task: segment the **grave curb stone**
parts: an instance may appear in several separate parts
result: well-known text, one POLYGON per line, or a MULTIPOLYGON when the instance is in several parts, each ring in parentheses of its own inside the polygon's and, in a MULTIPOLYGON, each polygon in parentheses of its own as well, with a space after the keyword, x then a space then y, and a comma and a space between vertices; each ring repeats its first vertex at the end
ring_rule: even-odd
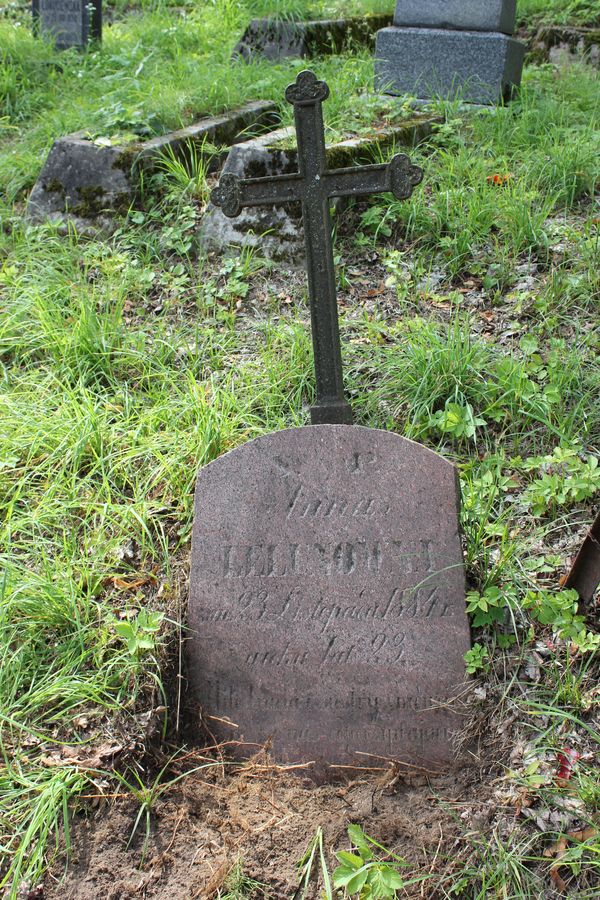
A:
POLYGON ((525 48, 523 44, 503 34, 468 31, 390 27, 380 31, 377 37, 375 71, 376 88, 397 95, 407 94, 425 99, 438 94, 448 97, 459 97, 466 102, 488 104, 496 103, 503 98, 508 99, 515 88, 520 84, 525 48))
POLYGON ((350 44, 374 46, 376 31, 392 23, 392 16, 386 14, 340 19, 300 21, 265 18, 252 20, 233 51, 232 58, 249 62, 257 56, 273 61, 285 58, 303 58, 321 54, 338 53, 350 44))
MULTIPOLYGON (((470 629, 466 613, 464 568, 459 523, 460 490, 454 464, 425 447, 393 433, 351 425, 318 425, 264 435, 225 454, 199 471, 196 487, 188 625, 187 670, 191 691, 216 739, 262 744, 272 739, 275 759, 288 762, 365 765, 359 750, 427 766, 449 766, 454 762, 453 737, 460 728, 460 717, 453 703, 468 682, 463 656, 470 646, 470 629)), ((243 757, 256 753, 256 745, 232 748, 233 755, 243 757)))
POLYGON ((394 17, 394 25, 402 27, 432 28, 490 32, 500 32, 511 36, 514 31, 516 12, 516 0, 450 0, 397 0, 394 17))
MULTIPOLYGON (((299 208, 297 213, 289 207, 273 206, 247 207, 234 219, 225 216, 222 210, 210 203, 200 227, 198 237, 200 247, 206 251, 222 251, 228 248, 258 248, 265 257, 277 260, 285 260, 295 267, 302 267, 306 258, 299 208)), ((231 173, 243 178, 263 177, 267 175, 293 173, 297 171, 297 154, 295 148, 285 148, 280 145, 295 134, 292 126, 232 146, 220 175, 231 173)), ((431 134, 436 117, 425 114, 417 114, 409 119, 372 136, 351 138, 326 147, 328 168, 343 168, 357 162, 372 146, 384 148, 393 144, 412 147, 431 134)), ((342 198, 334 198, 331 205, 335 209, 342 209, 342 198)))
POLYGON ((558 64, 573 62, 582 60, 596 68, 600 68, 600 27, 592 28, 569 26, 558 26, 546 25, 540 27, 530 41, 529 46, 531 57, 536 63, 551 62, 558 64))
POLYGON ((188 141, 201 145, 203 141, 228 145, 242 139, 250 128, 270 128, 279 121, 278 105, 265 101, 254 101, 241 108, 222 115, 202 119, 188 127, 143 141, 111 146, 101 146, 86 138, 86 132, 80 132, 57 139, 54 143, 29 198, 25 217, 32 223, 55 222, 62 224, 72 223, 81 231, 109 231, 116 226, 112 220, 112 215, 126 212, 135 198, 140 171, 153 171, 158 154, 169 147, 177 156, 182 154, 188 141))

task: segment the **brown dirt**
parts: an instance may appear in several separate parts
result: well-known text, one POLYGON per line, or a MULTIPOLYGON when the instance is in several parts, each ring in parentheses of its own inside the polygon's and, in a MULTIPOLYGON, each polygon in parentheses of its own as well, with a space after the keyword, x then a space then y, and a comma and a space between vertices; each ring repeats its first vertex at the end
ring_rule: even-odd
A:
MULTIPOLYGON (((435 777, 401 778, 393 767, 377 774, 369 773, 344 784, 317 786, 301 775, 253 767, 230 776, 220 769, 211 777, 202 772, 184 778, 153 805, 150 839, 144 855, 145 825, 143 819, 129 850, 126 846, 140 806, 129 798, 120 798, 73 822, 72 842, 76 849, 65 874, 58 864, 45 883, 44 900, 125 900, 143 898, 163 900, 208 900, 215 897, 238 860, 243 860, 244 873, 268 886, 266 894, 272 900, 292 897, 298 885, 296 865, 318 827, 323 826, 326 848, 348 849, 347 824, 359 821, 366 833, 411 862, 411 871, 423 874, 451 866, 452 849, 461 843, 466 820, 475 828, 489 816, 491 785, 483 786, 478 768, 463 768, 458 774, 435 777)), ((435 879, 415 887, 413 896, 436 898, 435 879)))

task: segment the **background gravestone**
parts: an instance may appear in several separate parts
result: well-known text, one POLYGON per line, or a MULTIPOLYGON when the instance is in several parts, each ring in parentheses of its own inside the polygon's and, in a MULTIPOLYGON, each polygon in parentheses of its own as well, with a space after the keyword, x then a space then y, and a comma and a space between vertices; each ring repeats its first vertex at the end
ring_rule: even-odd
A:
POLYGON ((368 45, 373 46, 377 30, 391 24, 391 16, 387 14, 380 14, 332 20, 299 21, 291 19, 265 18, 252 20, 233 51, 233 59, 240 58, 249 63, 258 56, 274 61, 290 57, 305 57, 331 53, 339 53, 352 46, 368 45))
POLYGON ((520 85, 525 46, 511 37, 514 29, 516 5, 514 0, 397 0, 393 26, 378 31, 376 46, 376 83, 379 89, 391 94, 408 94, 423 98, 435 96, 458 97, 466 101, 491 104, 510 97, 515 87, 520 85))
POLYGON ((452 737, 462 721, 450 705, 465 679, 463 655, 469 648, 469 628, 465 611, 463 563, 458 525, 458 491, 455 467, 432 451, 392 433, 349 425, 321 425, 284 431, 256 439, 209 464, 199 474, 196 491, 189 615, 190 641, 187 666, 194 694, 204 707, 214 736, 262 743, 272 737, 274 756, 280 760, 365 765, 360 751, 427 765, 446 764, 452 759, 452 737))
POLYGON ((83 48, 92 40, 101 40, 102 32, 102 0, 33 0, 32 8, 34 23, 34 30, 43 37, 50 37, 54 39, 58 49, 67 49, 73 47, 83 48))

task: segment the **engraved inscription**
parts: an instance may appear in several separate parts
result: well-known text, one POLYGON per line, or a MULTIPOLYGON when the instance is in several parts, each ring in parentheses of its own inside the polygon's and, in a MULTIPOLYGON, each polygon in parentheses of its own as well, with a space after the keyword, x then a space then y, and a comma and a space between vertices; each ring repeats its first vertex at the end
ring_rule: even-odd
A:
POLYGON ((199 610, 199 621, 208 622, 278 621, 293 624, 301 622, 316 624, 318 633, 322 634, 339 622, 352 622, 361 623, 380 620, 451 618, 454 613, 439 587, 428 588, 423 586, 404 590, 394 588, 381 601, 369 602, 367 589, 362 589, 357 595, 349 597, 346 604, 341 604, 339 596, 335 599, 322 595, 311 602, 300 587, 281 594, 276 591, 246 589, 233 595, 231 604, 214 608, 210 607, 199 610))
POLYGON ((288 502, 288 510, 287 517, 304 519, 321 517, 325 519, 349 517, 356 518, 373 518, 379 516, 388 516, 390 509, 390 504, 386 501, 375 497, 349 498, 334 498, 327 496, 317 496, 305 489, 302 485, 298 485, 294 490, 288 502))
POLYGON ((208 465, 198 478, 194 527, 187 672, 192 688, 217 739, 236 738, 234 753, 244 757, 270 738, 275 759, 292 763, 320 759, 331 764, 365 765, 357 751, 387 756, 431 768, 451 762, 453 736, 463 723, 453 704, 463 691, 465 650, 470 646, 464 599, 464 576, 457 515, 457 481, 453 467, 430 451, 396 435, 354 426, 328 426, 294 429, 259 438, 208 465))
POLYGON ((225 544, 211 548, 208 542, 203 549, 205 570, 229 578, 264 577, 278 578, 301 575, 327 576, 377 574, 389 574, 408 575, 416 571, 423 572, 430 576, 437 575, 428 542, 422 541, 409 544, 401 540, 376 541, 367 539, 351 541, 321 541, 308 544, 293 543, 225 544))
POLYGON ((39 11, 43 32, 50 32, 63 43, 70 43, 77 45, 82 43, 84 36, 83 28, 84 0, 40 0, 39 11))

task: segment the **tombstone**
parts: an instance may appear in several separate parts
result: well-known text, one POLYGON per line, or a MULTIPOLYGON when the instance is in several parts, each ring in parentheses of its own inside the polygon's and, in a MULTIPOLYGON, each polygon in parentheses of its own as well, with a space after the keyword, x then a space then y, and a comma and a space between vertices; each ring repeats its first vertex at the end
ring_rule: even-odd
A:
POLYGON ((517 0, 397 0, 393 26, 378 31, 375 54, 376 85, 383 91, 393 94, 409 94, 424 99, 436 96, 457 97, 469 102, 492 104, 509 98, 520 83, 525 50, 524 45, 512 38, 515 22, 517 0))
POLYGON ((82 48, 86 47, 90 41, 100 41, 102 36, 102 0, 33 0, 32 8, 34 27, 34 31, 44 37, 51 37, 55 42, 57 49, 82 48))
POLYGON ((335 53, 339 53, 351 46, 367 45, 373 48, 376 31, 391 24, 392 17, 386 13, 341 19, 306 21, 273 18, 253 19, 249 24, 233 52, 232 58, 250 62, 260 57, 273 61, 291 57, 305 57, 335 53))
POLYGON ((464 598, 464 574, 459 527, 459 490, 454 466, 430 450, 392 433, 352 425, 352 411, 344 395, 329 211, 330 197, 392 191, 398 199, 408 198, 423 175, 404 155, 387 164, 335 170, 326 169, 322 108, 329 89, 310 72, 302 72, 285 93, 295 110, 299 173, 243 180, 232 174, 223 176, 211 199, 232 217, 247 205, 299 202, 302 206, 317 388, 311 427, 295 428, 258 438, 212 462, 200 472, 196 486, 190 594, 187 666, 192 692, 203 708, 203 721, 216 739, 236 741, 235 752, 244 758, 269 740, 276 760, 332 767, 370 765, 374 756, 431 768, 448 765, 453 759, 453 741, 462 721, 452 703, 465 681, 463 656, 470 645, 464 598))

